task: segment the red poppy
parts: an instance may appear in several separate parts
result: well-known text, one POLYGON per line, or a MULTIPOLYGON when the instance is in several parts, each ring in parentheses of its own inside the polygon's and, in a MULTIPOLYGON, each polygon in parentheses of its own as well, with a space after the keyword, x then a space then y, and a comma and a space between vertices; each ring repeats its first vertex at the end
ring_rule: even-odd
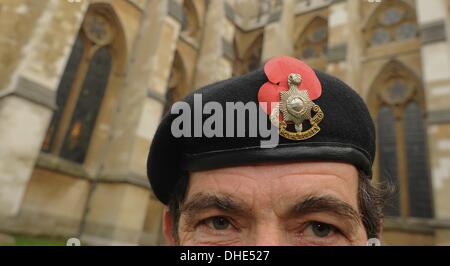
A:
MULTIPOLYGON (((280 91, 288 91, 288 78, 289 74, 294 73, 300 74, 302 77, 302 82, 299 87, 299 90, 306 90, 311 100, 314 100, 320 97, 322 90, 321 84, 313 69, 303 62, 294 58, 286 56, 281 56, 270 59, 264 66, 264 71, 269 81, 262 85, 258 93, 258 99, 260 103, 266 103, 271 104, 272 110, 280 100, 280 91)), ((262 105, 263 110, 267 113, 267 106, 262 105)))

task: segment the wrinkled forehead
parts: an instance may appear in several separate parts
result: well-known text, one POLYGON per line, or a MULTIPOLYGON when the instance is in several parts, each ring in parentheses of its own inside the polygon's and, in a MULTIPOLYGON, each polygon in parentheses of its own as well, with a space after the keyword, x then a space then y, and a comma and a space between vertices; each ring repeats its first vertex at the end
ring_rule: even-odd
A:
POLYGON ((301 163, 267 164, 238 166, 191 173, 186 198, 188 200, 202 193, 219 195, 231 197, 241 201, 245 201, 250 204, 261 204, 265 202, 271 205, 278 203, 287 203, 303 197, 312 196, 332 196, 356 206, 356 199, 358 183, 358 172, 355 166, 349 164, 336 162, 303 162, 301 163))

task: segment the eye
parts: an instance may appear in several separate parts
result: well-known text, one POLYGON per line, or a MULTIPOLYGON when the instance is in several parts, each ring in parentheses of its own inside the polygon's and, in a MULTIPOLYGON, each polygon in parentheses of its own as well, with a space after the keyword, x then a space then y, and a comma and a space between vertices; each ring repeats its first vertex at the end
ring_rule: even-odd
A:
POLYGON ((207 225, 215 230, 225 230, 229 228, 231 224, 229 220, 226 218, 222 216, 216 216, 218 217, 213 217, 206 220, 205 223, 207 225))
POLYGON ((322 238, 324 238, 329 236, 338 230, 333 226, 329 224, 317 222, 313 222, 309 224, 304 233, 306 235, 311 234, 315 237, 322 238))

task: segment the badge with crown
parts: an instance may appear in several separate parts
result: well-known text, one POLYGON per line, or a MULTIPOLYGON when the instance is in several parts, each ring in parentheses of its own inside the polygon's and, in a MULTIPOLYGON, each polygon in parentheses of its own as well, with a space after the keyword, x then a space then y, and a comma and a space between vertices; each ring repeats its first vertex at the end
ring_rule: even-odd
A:
POLYGON ((258 99, 260 103, 269 103, 272 108, 263 108, 269 116, 272 123, 279 128, 280 135, 291 140, 304 140, 314 137, 320 130, 319 123, 323 120, 324 114, 319 105, 316 104, 312 101, 319 98, 322 92, 322 87, 314 71, 299 59, 283 56, 271 59, 265 64, 264 69, 269 81, 262 86, 258 94, 258 99))

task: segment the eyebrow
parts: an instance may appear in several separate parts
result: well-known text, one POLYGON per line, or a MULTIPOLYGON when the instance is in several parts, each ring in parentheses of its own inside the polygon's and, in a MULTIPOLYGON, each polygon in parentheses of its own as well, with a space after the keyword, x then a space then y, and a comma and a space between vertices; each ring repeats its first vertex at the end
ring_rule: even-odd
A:
POLYGON ((238 199, 233 198, 231 195, 221 194, 213 194, 201 192, 200 193, 194 194, 191 199, 180 208, 180 211, 184 213, 189 217, 192 217, 201 212, 208 209, 217 209, 228 213, 232 213, 238 215, 248 215, 252 212, 252 208, 243 201, 238 199))
MULTIPOLYGON (((320 196, 310 195, 300 199, 288 209, 286 217, 300 216, 315 213, 330 213, 349 222, 353 229, 354 228, 361 223, 360 214, 349 204, 333 196, 320 196)), ((252 214, 252 209, 247 203, 228 194, 215 194, 200 192, 195 194, 180 208, 180 212, 184 213, 189 221, 193 220, 195 216, 203 211, 210 209, 216 209, 228 213, 243 216, 248 216, 252 214)))
POLYGON ((291 215, 304 215, 308 214, 315 213, 327 212, 335 215, 341 218, 349 221, 353 227, 361 223, 361 217, 358 211, 357 211, 349 204, 333 196, 308 196, 299 200, 287 213, 291 215))

